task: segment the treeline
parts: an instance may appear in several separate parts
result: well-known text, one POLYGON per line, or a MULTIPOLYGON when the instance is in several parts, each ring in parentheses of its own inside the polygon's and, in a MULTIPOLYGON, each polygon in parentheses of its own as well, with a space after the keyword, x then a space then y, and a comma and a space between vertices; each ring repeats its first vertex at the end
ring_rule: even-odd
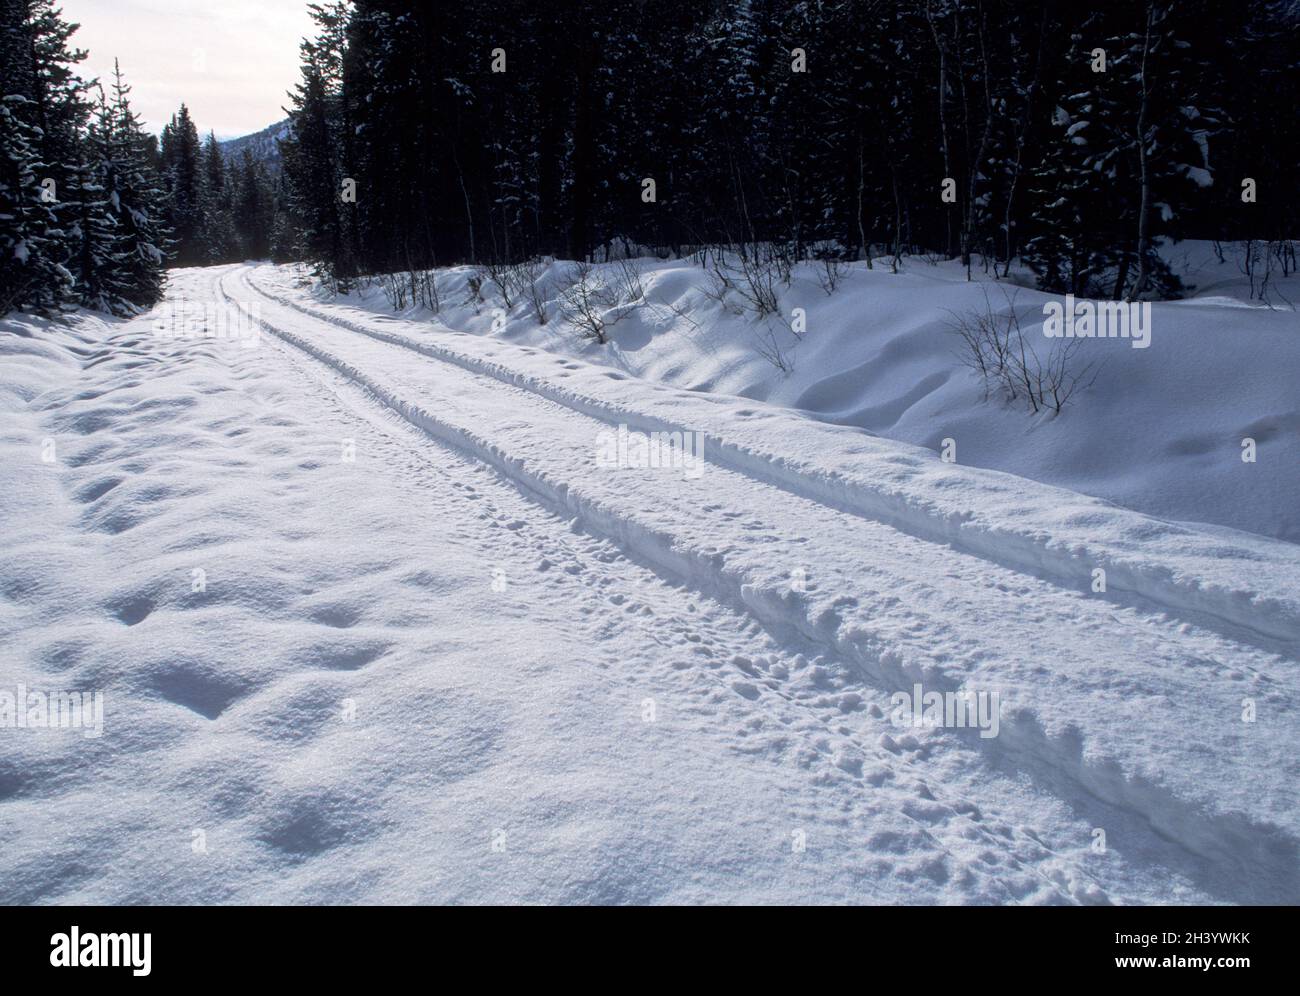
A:
POLYGON ((79 77, 75 67, 87 54, 69 43, 75 27, 63 21, 51 0, 0 0, 0 63, 4 71, 0 108, 0 316, 17 307, 48 314, 79 305, 125 314, 153 304, 162 297, 167 246, 165 197, 156 163, 155 144, 130 108, 129 89, 117 71, 109 90, 79 77))
POLYGON ((823 255, 865 260, 925 253, 995 270, 1023 257, 1050 289, 1119 297, 1170 295, 1178 286, 1154 248, 1165 237, 1248 238, 1294 237, 1298 225, 1294 189, 1300 146, 1294 100, 1300 77, 1294 6, 1265 0, 1117 0, 1095 4, 1009 0, 619 0, 465 0, 460 2, 359 0, 312 5, 319 33, 303 46, 302 79, 293 97, 291 138, 283 146, 294 255, 311 260, 325 277, 345 283, 359 274, 419 269, 452 262, 509 263, 545 254, 580 259, 648 249, 666 255, 711 246, 775 254, 788 261, 823 255))
POLYGON ((174 237, 174 263, 179 266, 206 265, 272 256, 282 261, 288 259, 292 242, 277 194, 277 182, 247 148, 237 162, 229 164, 213 132, 200 144, 199 132, 184 103, 161 132, 160 166, 167 193, 168 217, 174 237))
POLYGON ((271 255, 278 226, 286 253, 292 241, 277 210, 276 182, 249 156, 228 166, 213 135, 200 147, 197 129, 184 104, 163 131, 161 144, 144 130, 129 101, 130 89, 116 69, 110 86, 81 76, 77 67, 87 54, 71 43, 76 27, 63 19, 53 0, 0 0, 0 63, 4 70, 0 109, 0 316, 16 308, 49 315, 80 305, 128 315, 162 300, 166 266, 207 264, 271 255))

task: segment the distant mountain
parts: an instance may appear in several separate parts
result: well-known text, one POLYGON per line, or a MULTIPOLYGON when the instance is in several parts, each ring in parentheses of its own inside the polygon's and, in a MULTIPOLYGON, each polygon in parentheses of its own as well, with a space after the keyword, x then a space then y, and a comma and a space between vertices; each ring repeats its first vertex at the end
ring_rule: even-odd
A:
POLYGON ((287 118, 255 133, 224 141, 218 143, 228 160, 240 159, 245 148, 249 149, 254 159, 265 163, 270 170, 276 171, 280 168, 281 158, 278 141, 289 136, 290 123, 287 118))

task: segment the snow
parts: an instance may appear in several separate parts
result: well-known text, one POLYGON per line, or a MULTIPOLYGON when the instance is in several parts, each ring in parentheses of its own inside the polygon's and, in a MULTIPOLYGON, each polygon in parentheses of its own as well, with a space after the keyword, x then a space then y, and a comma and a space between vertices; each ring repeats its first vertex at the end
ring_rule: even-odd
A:
MULTIPOLYGON (((957 337, 947 332, 954 314, 984 309, 985 295, 1001 311, 1007 310, 1004 292, 1011 294, 1033 346, 1049 301, 1064 306, 1064 298, 1030 289, 1031 275, 1014 272, 1015 284, 991 281, 977 270, 971 284, 958 262, 931 266, 914 259, 897 275, 882 260, 870 271, 854 263, 833 295, 823 293, 810 263, 781 294, 782 310, 805 309, 808 331, 800 341, 780 327, 733 314, 707 295, 708 283, 698 265, 644 260, 648 308, 613 326, 611 347, 583 344, 554 319, 540 327, 522 302, 498 322, 500 303, 487 283, 487 303, 467 304, 468 267, 442 272, 440 314, 412 308, 401 316, 421 323, 416 336, 447 327, 567 355, 689 391, 734 395, 797 410, 815 418, 937 450, 943 438, 956 439, 959 464, 1009 472, 1168 519, 1212 524, 1300 542, 1300 463, 1294 457, 1300 410, 1294 386, 1300 373, 1300 316, 1276 296, 1274 309, 1248 297, 1248 283, 1233 257, 1219 265, 1208 243, 1188 242, 1169 251, 1172 263, 1192 288, 1188 300, 1154 303, 1151 348, 1133 351, 1124 340, 1091 342, 1089 356, 1102 363, 1096 383, 1059 418, 1033 418, 1020 408, 984 402, 982 385, 957 363, 957 337), (765 328, 775 328, 794 369, 785 375, 754 348, 765 328), (1253 464, 1241 463, 1241 439, 1258 438, 1260 458, 1253 464)), ((381 290, 372 286, 347 301, 372 317, 393 315, 381 290)), ((1285 299, 1300 303, 1300 280, 1273 278, 1285 299)), ((270 282, 287 288, 295 277, 283 269, 270 282)), ((561 280, 561 263, 544 279, 561 280)))
MULTIPOLYGON (((1228 276, 1202 301, 1155 304, 1151 349, 1098 338, 1110 374, 1056 420, 985 403, 955 359, 942 319, 983 292, 943 266, 852 272, 829 298, 805 272, 790 293, 809 317, 788 377, 754 354, 754 324, 702 296, 699 269, 665 262, 646 272, 647 306, 614 325, 611 347, 585 346, 516 307, 494 334, 492 304, 464 304, 467 270, 445 273, 443 314, 384 315, 373 292, 339 304, 298 286, 293 269, 248 265, 175 271, 168 301, 208 310, 190 338, 160 335, 160 312, 123 322, 85 313, 63 326, 20 317, 1 323, 0 693, 17 688, 103 692, 103 732, 0 728, 0 831, 6 841, 0 895, 12 902, 764 902, 1012 903, 1293 902, 1300 897, 1300 808, 1296 804, 1300 552, 1295 537, 1294 314, 1249 305, 1228 276), (923 692, 997 694, 998 733, 900 723, 897 702, 920 686, 923 692), (608 467, 601 441, 618 431, 701 433, 704 467, 608 467), (1236 435, 1250 426, 1260 459, 1242 465, 1236 435), (956 465, 925 447, 956 439, 956 465), (256 335, 218 337, 234 316, 256 335)), ((1021 290, 1018 306, 1039 311, 1047 296, 1021 290)))

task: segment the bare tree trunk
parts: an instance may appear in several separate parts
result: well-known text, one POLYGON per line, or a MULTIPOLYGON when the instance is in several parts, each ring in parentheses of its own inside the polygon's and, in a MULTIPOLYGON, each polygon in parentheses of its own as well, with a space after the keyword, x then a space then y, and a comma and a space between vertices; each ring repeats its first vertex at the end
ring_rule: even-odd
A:
POLYGON ((1122 256, 1117 271, 1117 275, 1112 294, 1113 300, 1119 301, 1123 298, 1129 270, 1131 265, 1132 254, 1126 250, 1122 256))
POLYGON ((1150 171, 1147 153, 1147 119, 1149 104, 1149 90, 1147 72, 1147 57, 1151 49, 1155 12, 1155 0, 1148 0, 1140 73, 1140 101, 1137 128, 1141 191, 1138 224, 1138 274, 1133 288, 1128 297, 1130 301, 1145 291, 1150 280, 1151 239, 1150 234, 1151 195, 1150 171))
POLYGON ((1013 239, 1012 226, 1014 201, 1022 166, 1025 141, 1031 129, 1033 102, 1040 86, 1048 28, 1050 5, 1044 5, 1034 72, 1033 76, 1026 90, 1024 107, 1017 136, 1015 161, 1008 192, 1004 222, 1005 230, 1006 256, 1003 275, 1009 277, 1012 259, 1017 246, 1013 239))
POLYGON ((863 217, 864 205, 864 188, 865 184, 864 167, 864 141, 862 132, 861 123, 859 123, 858 136, 858 164, 859 172, 857 192, 857 223, 861 248, 869 270, 873 268, 872 263, 870 248, 867 242, 863 217))
MULTIPOLYGON (((945 179, 951 177, 951 166, 945 93, 947 73, 946 60, 946 50, 933 19, 933 9, 927 1, 926 8, 926 16, 938 53, 938 103, 945 179)), ((944 214, 946 230, 945 243, 946 255, 950 258, 954 257, 951 212, 945 209, 944 214)))
POLYGON ((980 144, 969 171, 969 185, 963 253, 968 282, 971 277, 970 267, 972 252, 971 246, 974 236, 976 204, 976 185, 991 136, 994 118, 994 110, 990 78, 990 65, 988 60, 985 33, 985 16, 981 2, 977 7, 977 29, 985 96, 985 124, 980 144))
POLYGON ((898 187, 897 176, 891 159, 891 182, 893 191, 895 207, 895 233, 891 268, 893 273, 897 274, 902 251, 902 207, 898 187))
POLYGON ((455 162, 458 178, 464 200, 467 219, 470 256, 470 260, 472 264, 477 262, 475 247, 474 226, 470 200, 464 179, 464 175, 453 142, 453 158, 455 162))

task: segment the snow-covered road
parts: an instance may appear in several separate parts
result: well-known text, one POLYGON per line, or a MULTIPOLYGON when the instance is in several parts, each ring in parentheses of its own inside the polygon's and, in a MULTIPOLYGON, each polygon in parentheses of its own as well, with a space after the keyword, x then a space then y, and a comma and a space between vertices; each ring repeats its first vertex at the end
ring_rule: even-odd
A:
POLYGON ((271 267, 178 270, 169 298, 255 318, 258 345, 157 336, 155 315, 112 326, 90 320, 29 347, 6 408, 1 686, 105 690, 104 735, 6 730, 0 764, 0 898, 6 901, 1053 902, 1294 902, 1300 899, 1300 808, 1296 803, 1300 555, 1292 545, 1170 524, 746 400, 671 389, 539 350, 318 303, 271 267), (994 729, 912 727, 899 721, 894 695, 921 691, 994 697, 1000 708, 994 729), (606 465, 620 426, 702 439, 704 463, 654 468, 606 465), (56 460, 34 458, 53 439, 56 460))

